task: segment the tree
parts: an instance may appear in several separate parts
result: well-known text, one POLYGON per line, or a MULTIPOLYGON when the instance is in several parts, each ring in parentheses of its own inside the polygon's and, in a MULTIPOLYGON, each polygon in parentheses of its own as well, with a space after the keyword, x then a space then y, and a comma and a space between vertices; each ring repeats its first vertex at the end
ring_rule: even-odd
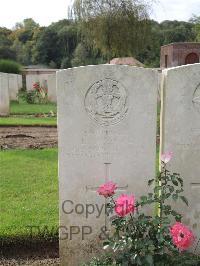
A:
POLYGON ((157 22, 152 20, 151 22, 150 20, 150 33, 151 37, 145 50, 140 51, 138 55, 137 54, 138 59, 146 65, 150 67, 159 67, 160 63, 160 47, 163 45, 169 44, 175 42, 190 42, 195 41, 195 37, 196 35, 193 29, 194 28, 194 24, 190 21, 191 22, 179 21, 164 21, 160 23, 157 22))
POLYGON ((36 44, 33 50, 33 59, 34 63, 40 63, 44 64, 49 65, 52 60, 57 67, 64 66, 62 67, 71 66, 70 62, 72 58, 73 54, 78 42, 78 28, 76 24, 72 21, 66 19, 53 23, 49 26, 45 28, 38 34, 36 44))
POLYGON ((195 35, 193 31, 193 27, 192 23, 183 21, 178 21, 174 20, 176 21, 164 21, 161 23, 160 24, 160 28, 162 32, 162 42, 163 44, 167 44, 175 42, 185 42, 192 41, 195 39, 195 35))
POLYGON ((195 40, 198 42, 200 42, 200 16, 198 16, 194 15, 190 20, 190 21, 193 25, 193 29, 195 36, 195 40))
POLYGON ((16 23, 16 25, 10 36, 10 40, 11 39, 13 43, 12 48, 16 53, 17 57, 17 61, 25 65, 31 64, 32 62, 32 52, 33 48, 35 45, 35 36, 37 32, 38 32, 40 28, 38 24, 32 19, 30 18, 26 18, 28 19, 24 19, 22 23, 16 23))
POLYGON ((33 59, 34 63, 40 63, 49 65, 51 61, 55 62, 57 66, 60 60, 60 48, 58 45, 58 33, 54 30, 49 28, 49 27, 47 28, 46 28, 42 31, 37 41, 34 51, 34 57, 33 59))
POLYGON ((160 65, 160 48, 163 43, 162 42, 162 34, 160 28, 160 24, 157 22, 152 20, 151 22, 150 20, 150 33, 151 37, 146 48, 137 54, 137 57, 139 61, 143 62, 146 66, 151 67, 159 67, 160 65))
POLYGON ((148 19, 149 15, 150 5, 144 4, 142 0, 75 0, 71 12, 71 17, 81 23, 82 32, 88 42, 94 47, 101 50, 103 55, 107 56, 108 60, 113 56, 125 56, 137 54, 139 50, 143 49, 148 41, 149 23, 148 19))
POLYGON ((80 66, 89 65, 101 64, 106 62, 104 58, 100 55, 98 50, 91 49, 89 46, 88 48, 84 42, 82 42, 78 44, 73 54, 73 58, 71 61, 71 65, 74 67, 80 66))
POLYGON ((16 54, 14 50, 12 48, 12 42, 10 38, 10 33, 11 35, 12 31, 7 29, 8 28, 1 28, 0 26, 0 58, 3 59, 11 59, 15 60, 16 58, 16 54))

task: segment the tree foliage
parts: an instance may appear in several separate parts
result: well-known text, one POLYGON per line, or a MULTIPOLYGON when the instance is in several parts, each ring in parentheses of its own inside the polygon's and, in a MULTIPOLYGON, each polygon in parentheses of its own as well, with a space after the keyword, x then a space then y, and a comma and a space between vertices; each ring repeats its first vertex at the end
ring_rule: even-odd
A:
POLYGON ((56 22, 47 27, 42 27, 31 18, 26 19, 22 22, 16 24, 13 30, 4 28, 0 28, 0 59, 8 59, 15 60, 21 64, 26 65, 30 65, 34 64, 39 65, 43 64, 51 68, 65 68, 82 65, 103 63, 108 62, 109 58, 114 57, 133 56, 147 66, 155 67, 159 67, 160 55, 160 46, 174 42, 200 41, 200 16, 193 16, 189 22, 181 21, 164 21, 160 23, 149 19, 150 6, 144 4, 139 0, 114 0, 75 0, 73 8, 71 17, 56 22))
POLYGON ((12 32, 12 31, 5 28, 0 28, 0 59, 16 59, 16 54, 14 50, 12 48, 12 42, 9 37, 12 32))
POLYGON ((196 36, 195 40, 199 42, 200 42, 200 16, 198 16, 194 15, 190 20, 190 21, 193 25, 193 27, 194 35, 196 36))
POLYGON ((71 11, 72 17, 76 19, 81 24, 82 32, 88 43, 99 50, 109 59, 114 56, 126 56, 136 54, 140 50, 144 48, 149 36, 149 14, 150 6, 139 0, 89 0, 75 0, 71 11))

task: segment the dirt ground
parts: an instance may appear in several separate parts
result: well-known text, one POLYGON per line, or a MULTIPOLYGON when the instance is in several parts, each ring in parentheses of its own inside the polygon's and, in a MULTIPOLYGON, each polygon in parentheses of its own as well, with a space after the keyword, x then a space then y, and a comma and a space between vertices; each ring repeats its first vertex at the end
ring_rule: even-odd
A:
POLYGON ((4 127, 0 127, 0 149, 14 149, 18 148, 25 149, 35 149, 50 148, 57 147, 58 141, 57 132, 57 128, 53 127, 39 127, 21 126, 17 127, 2 126, 4 127))
POLYGON ((15 240, 17 239, 10 239, 12 240, 1 242, 0 240, 0 266, 36 266, 40 266, 47 265, 56 266, 60 265, 59 256, 59 243, 58 239, 53 240, 51 239, 27 239, 25 240, 21 239, 15 240))

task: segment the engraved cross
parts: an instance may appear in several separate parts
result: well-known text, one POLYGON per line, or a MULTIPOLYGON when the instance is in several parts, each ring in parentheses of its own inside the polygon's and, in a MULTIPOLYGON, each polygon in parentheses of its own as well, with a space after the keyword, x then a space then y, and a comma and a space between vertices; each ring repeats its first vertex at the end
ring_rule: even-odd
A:
MULTIPOLYGON (((111 163, 104 163, 105 169, 104 167, 105 171, 105 176, 104 174, 105 178, 105 182, 106 182, 110 181, 110 169, 111 163)), ((90 190, 91 191, 96 192, 99 187, 100 186, 96 187, 86 186, 86 191, 90 190)), ((118 187, 116 191, 125 191, 128 187, 128 185, 122 187, 118 187)))
MULTIPOLYGON (((105 175, 104 173, 105 179, 104 181, 105 183, 110 181, 110 169, 111 163, 104 163, 104 167, 105 175)), ((86 186, 86 191, 91 191, 96 193, 99 187, 86 186)), ((117 188, 116 192, 122 191, 120 192, 122 192, 127 190, 128 186, 129 185, 118 187, 117 188)), ((108 221, 107 220, 107 214, 105 217, 105 227, 107 228, 108 221)), ((107 204, 107 199, 105 199, 105 207, 107 204)))

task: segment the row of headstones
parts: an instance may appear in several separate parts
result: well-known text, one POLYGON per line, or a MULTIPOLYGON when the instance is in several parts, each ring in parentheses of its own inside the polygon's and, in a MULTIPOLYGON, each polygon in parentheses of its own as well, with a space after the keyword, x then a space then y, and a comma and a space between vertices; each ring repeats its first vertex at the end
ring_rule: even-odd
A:
MULTIPOLYGON (((59 139, 59 172, 60 216, 60 249, 61 265, 77 265, 90 259, 94 254, 98 253, 101 241, 98 235, 104 235, 103 225, 108 222, 102 209, 105 202, 96 192, 99 185, 109 180, 118 183, 117 193, 133 193, 137 198, 148 192, 147 185, 147 180, 156 177, 156 133, 157 111, 157 93, 160 82, 158 71, 152 69, 138 68, 128 66, 106 65, 81 67, 57 72, 58 131, 59 139)), ((161 93, 162 106, 161 111, 161 152, 172 151, 174 156, 169 165, 169 169, 182 175, 185 185, 185 193, 190 203, 187 209, 181 202, 178 206, 178 210, 184 215, 184 221, 200 238, 200 63, 166 70, 162 72, 161 93)))
POLYGON ((22 76, 17 74, 14 74, 0 73, 0 116, 5 116, 9 115, 9 109, 10 101, 13 100, 17 100, 18 98, 17 96, 19 91, 22 87, 22 76))
POLYGON ((33 84, 37 82, 39 82, 41 86, 47 88, 48 90, 48 100, 51 102, 55 102, 55 104, 57 100, 56 91, 56 73, 51 73, 53 74, 26 74, 26 89, 29 91, 33 89, 33 84))
MULTIPOLYGON (((17 96, 19 91, 22 87, 22 76, 20 75, 14 74, 0 73, 0 116, 5 116, 9 115, 9 106, 10 100, 17 100, 18 98, 17 96)), ((38 75, 27 75, 26 78, 26 88, 28 91, 33 89, 33 87, 34 83, 39 82, 41 86, 42 86, 48 89, 48 100, 51 102, 55 102, 57 101, 56 90, 56 74, 42 74, 38 75)))

